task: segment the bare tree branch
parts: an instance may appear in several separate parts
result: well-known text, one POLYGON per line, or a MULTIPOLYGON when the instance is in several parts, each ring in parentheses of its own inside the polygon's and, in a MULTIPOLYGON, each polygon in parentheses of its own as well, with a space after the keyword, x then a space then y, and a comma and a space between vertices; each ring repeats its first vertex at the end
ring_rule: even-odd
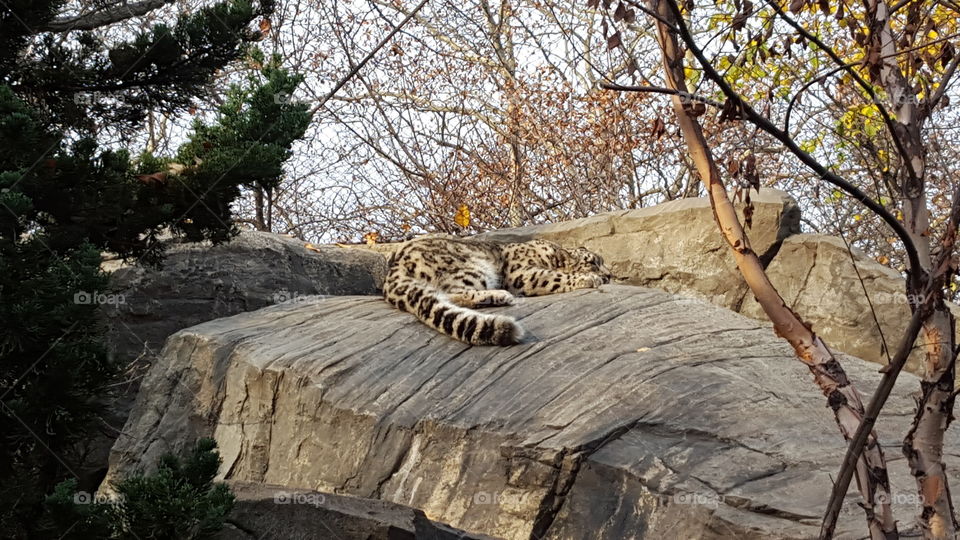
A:
POLYGON ((427 4, 428 0, 422 0, 419 4, 398 24, 358 63, 342 78, 336 84, 319 103, 311 110, 311 114, 315 114, 319 110, 324 107, 328 100, 332 97, 368 63, 400 30, 427 4))
POLYGON ((631 86, 605 82, 601 82, 599 86, 604 89, 627 92, 637 92, 656 93, 670 95, 677 95, 682 99, 687 101, 704 103, 719 109, 723 109, 723 103, 695 94, 688 92, 653 86, 631 86))

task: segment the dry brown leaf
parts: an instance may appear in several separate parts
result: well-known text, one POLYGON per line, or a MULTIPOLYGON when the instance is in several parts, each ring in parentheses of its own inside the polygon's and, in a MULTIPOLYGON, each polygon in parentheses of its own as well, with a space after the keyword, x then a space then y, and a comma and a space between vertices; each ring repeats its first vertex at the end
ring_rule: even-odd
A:
POLYGON ((619 31, 617 31, 607 39, 607 49, 610 50, 614 49, 622 44, 621 36, 619 31))

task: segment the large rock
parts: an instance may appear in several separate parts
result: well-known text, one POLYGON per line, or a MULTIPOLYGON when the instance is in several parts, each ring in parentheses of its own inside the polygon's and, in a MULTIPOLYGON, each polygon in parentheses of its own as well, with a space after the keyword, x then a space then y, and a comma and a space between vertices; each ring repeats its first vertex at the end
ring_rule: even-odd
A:
POLYGON ((245 231, 227 243, 215 246, 204 244, 175 244, 167 252, 162 268, 132 266, 119 268, 111 275, 111 288, 121 302, 109 303, 103 306, 109 327, 108 343, 119 361, 131 360, 144 353, 150 359, 159 351, 167 337, 178 330, 206 321, 312 295, 378 295, 386 269, 386 263, 382 256, 367 251, 326 246, 318 247, 319 252, 306 249, 304 242, 289 237, 263 232, 245 231))
MULTIPOLYGON (((470 347, 436 333, 376 298, 342 297, 279 305, 199 325, 173 335, 144 381, 134 411, 112 453, 109 478, 152 464, 164 451, 182 452, 201 436, 215 436, 223 456, 221 478, 381 499, 422 509, 428 517, 467 530, 507 538, 814 538, 845 445, 821 393, 787 345, 759 322, 700 301, 645 288, 615 285, 593 290, 529 299, 499 311, 515 315, 538 340, 511 348, 470 347)), ((897 449, 911 419, 916 378, 904 373, 878 425, 888 451, 895 509, 904 529, 919 510, 913 481, 897 449)), ((844 356, 843 365, 861 392, 870 392, 879 378, 875 365, 844 356)), ((843 509, 839 538, 864 537, 864 516, 852 494, 843 509)), ((955 448, 960 441, 954 429, 947 433, 947 448, 955 448)), ((957 471, 956 455, 948 454, 948 471, 957 471)))
MULTIPOLYGON (((788 237, 767 269, 768 276, 787 304, 803 317, 827 343, 845 352, 875 362, 886 363, 894 354, 911 316, 904 280, 899 273, 874 261, 858 250, 849 250, 841 238, 821 235, 802 234, 788 237), (889 350, 883 351, 884 340, 889 350)), ((751 294, 740 310, 744 315, 765 320, 767 316, 751 294)), ((911 356, 905 369, 914 373, 922 373, 922 350, 918 347, 911 356)), ((951 306, 956 316, 960 316, 956 306, 951 306)))
POLYGON ((206 321, 260 308, 280 302, 296 302, 315 294, 378 295, 386 272, 386 261, 381 255, 366 251, 327 246, 309 250, 302 241, 269 233, 248 231, 240 234, 229 242, 215 246, 207 244, 173 244, 168 250, 162 267, 120 266, 111 274, 111 296, 102 296, 109 301, 101 306, 107 325, 107 343, 115 361, 128 366, 128 385, 118 391, 106 408, 104 421, 111 428, 85 441, 88 463, 79 470, 82 486, 97 485, 105 472, 109 449, 126 420, 137 391, 139 378, 156 357, 168 336, 181 329, 206 321))
MULTIPOLYGON (((728 246, 715 223, 711 206, 708 198, 687 198, 639 209, 599 214, 591 217, 559 223, 499 230, 481 234, 480 238, 503 241, 524 241, 536 238, 551 240, 568 247, 586 247, 600 254, 616 276, 624 283, 658 288, 666 291, 704 299, 721 306, 737 310, 749 290, 740 275, 728 246)), ((752 197, 754 205, 753 224, 749 232, 752 248, 765 259, 772 257, 781 241, 788 236, 800 232, 800 211, 795 201, 783 191, 765 189, 752 197)), ((742 220, 743 204, 737 204, 738 210, 742 220)))
MULTIPOLYGON (((888 354, 883 350, 884 338, 889 349, 895 349, 911 317, 903 278, 896 272, 879 264, 854 248, 852 256, 840 237, 799 234, 800 212, 796 202, 783 192, 766 188, 754 196, 755 208, 752 227, 748 232, 754 249, 768 265, 768 275, 788 304, 837 350, 874 362, 888 363, 888 354), (866 285, 871 300, 866 299, 860 277, 866 285)), ((707 198, 693 198, 673 201, 644 209, 607 213, 573 221, 488 232, 479 237, 503 241, 523 241, 535 238, 550 239, 568 247, 585 246, 601 254, 621 282, 652 287, 705 300, 760 320, 768 320, 736 268, 729 246, 722 239, 707 198)), ((913 373, 922 374, 922 350, 916 349, 905 369, 913 373)))

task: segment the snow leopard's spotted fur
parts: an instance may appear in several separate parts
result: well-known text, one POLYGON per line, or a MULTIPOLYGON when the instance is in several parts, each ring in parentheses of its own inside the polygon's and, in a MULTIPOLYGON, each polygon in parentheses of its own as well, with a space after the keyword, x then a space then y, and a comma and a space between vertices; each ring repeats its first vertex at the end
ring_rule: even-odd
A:
POLYGON ((501 315, 485 314, 474 309, 479 307, 508 305, 513 303, 515 295, 536 296, 597 287, 608 282, 611 276, 600 256, 583 248, 567 250, 552 242, 541 240, 504 244, 452 237, 426 238, 409 241, 390 257, 390 269, 384 283, 385 299, 400 310, 414 314, 425 324, 448 336, 474 345, 510 345, 522 341, 524 332, 513 318, 501 315))

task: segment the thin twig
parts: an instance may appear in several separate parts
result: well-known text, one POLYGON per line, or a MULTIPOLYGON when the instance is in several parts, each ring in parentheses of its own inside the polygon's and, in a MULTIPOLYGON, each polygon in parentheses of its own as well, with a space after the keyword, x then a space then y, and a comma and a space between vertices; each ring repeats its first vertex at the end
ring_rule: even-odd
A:
POLYGON ((789 128, 790 120, 794 106, 798 101, 800 97, 809 87, 818 82, 822 82, 826 78, 845 68, 845 66, 839 66, 832 69, 823 75, 815 77, 806 83, 792 96, 787 108, 785 115, 783 132, 789 133, 789 128))
POLYGON ((369 62, 423 7, 427 4, 428 0, 421 0, 421 2, 389 33, 355 66, 328 92, 318 105, 311 110, 311 114, 314 114, 325 106, 326 102, 331 98, 369 62))
POLYGON ((863 278, 860 272, 850 245, 846 238, 842 228, 838 228, 839 235, 844 243, 850 258, 851 262, 860 284, 869 307, 875 325, 879 333, 882 345, 883 351, 887 358, 888 366, 892 361, 886 340, 875 309, 868 292, 863 278))

